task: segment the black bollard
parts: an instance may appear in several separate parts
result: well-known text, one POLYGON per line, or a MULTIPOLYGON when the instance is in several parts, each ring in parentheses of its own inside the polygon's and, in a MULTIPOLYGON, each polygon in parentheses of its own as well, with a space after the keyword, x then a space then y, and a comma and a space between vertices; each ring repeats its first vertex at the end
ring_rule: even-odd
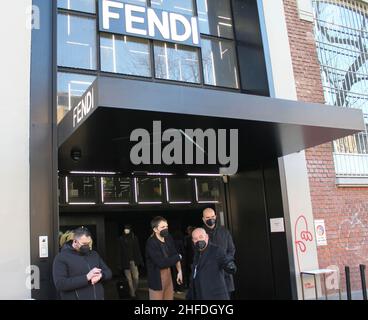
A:
POLYGON ((351 291, 350 273, 350 268, 349 266, 345 266, 345 270, 346 284, 347 300, 352 300, 351 291))
POLYGON ((363 300, 368 300, 367 297, 367 292, 366 283, 365 272, 366 266, 361 264, 359 267, 360 269, 361 282, 362 286, 363 300))

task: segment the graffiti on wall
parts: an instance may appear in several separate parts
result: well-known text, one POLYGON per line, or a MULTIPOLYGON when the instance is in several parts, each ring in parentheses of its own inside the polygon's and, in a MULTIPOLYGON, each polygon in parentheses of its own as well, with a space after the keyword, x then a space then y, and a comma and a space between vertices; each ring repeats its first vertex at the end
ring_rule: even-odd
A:
POLYGON ((341 248, 347 251, 352 253, 358 257, 361 262, 365 262, 368 261, 368 224, 363 222, 358 212, 356 212, 351 216, 341 221, 338 226, 338 242, 341 248))
POLYGON ((308 242, 312 242, 314 238, 312 233, 309 228, 308 222, 305 216, 304 215, 300 215, 297 219, 295 223, 294 230, 294 237, 295 237, 294 241, 298 267, 298 271, 301 272, 301 263, 300 263, 303 256, 307 254, 308 248, 308 242))

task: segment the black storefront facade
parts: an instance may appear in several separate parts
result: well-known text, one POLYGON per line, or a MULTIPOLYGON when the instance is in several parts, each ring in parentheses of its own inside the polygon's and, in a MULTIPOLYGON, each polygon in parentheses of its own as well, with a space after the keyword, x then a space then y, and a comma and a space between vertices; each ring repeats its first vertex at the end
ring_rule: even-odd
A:
MULTIPOLYGON (((42 28, 32 32, 31 106, 31 262, 41 268, 41 290, 33 290, 33 297, 37 299, 51 299, 56 297, 51 274, 52 259, 58 251, 58 237, 62 215, 69 217, 77 211, 86 217, 90 213, 97 219, 103 203, 97 203, 81 207, 68 205, 68 201, 58 197, 58 176, 64 179, 72 172, 118 172, 123 177, 131 177, 131 183, 148 172, 163 180, 174 177, 183 178, 190 174, 191 183, 195 184, 201 173, 218 173, 218 166, 192 165, 148 165, 134 166, 129 160, 130 145, 127 141, 132 130, 139 127, 151 131, 153 121, 161 121, 163 128, 239 129, 239 166, 236 175, 215 178, 221 180, 223 221, 232 232, 237 250, 236 260, 240 271, 236 277, 236 299, 296 299, 296 289, 293 253, 287 214, 283 207, 283 199, 278 158, 356 132, 364 128, 360 111, 338 109, 333 107, 269 98, 268 80, 258 14, 257 1, 230 0, 233 28, 232 39, 236 55, 236 84, 232 87, 223 87, 210 84, 203 69, 204 59, 198 58, 198 83, 158 78, 154 40, 148 40, 151 54, 151 77, 142 77, 102 71, 100 52, 96 56, 97 66, 95 71, 73 68, 58 65, 57 48, 57 27, 58 15, 70 13, 90 17, 90 13, 59 8, 55 1, 35 0, 34 4, 40 8, 42 28), (87 75, 94 75, 95 79, 81 99, 93 89, 93 104, 88 112, 76 122, 73 112, 68 112, 59 122, 57 111, 57 75, 61 72, 76 72, 87 75), (39 235, 49 235, 49 258, 39 258, 39 235), (285 233, 270 233, 270 222, 271 218, 285 218, 285 233), (78 162, 73 159, 77 151, 78 162), (171 173, 169 177, 159 173, 171 173)), ((158 206, 160 211, 179 210, 189 207, 199 210, 209 204, 193 199, 190 204, 170 204, 168 200, 158 206)), ((127 212, 126 205, 116 205, 105 210, 113 212, 127 212)), ((139 211, 139 201, 133 197, 132 203, 128 204, 130 212, 139 211)), ((194 17, 198 14, 199 1, 193 1, 194 17)), ((201 33, 202 41, 217 40, 201 33)), ((101 32, 96 31, 97 45, 101 40, 101 32)), ((97 5, 96 26, 100 24, 97 5)), ((100 240, 99 245, 102 251, 106 243, 100 240)), ((198 57, 203 48, 199 46, 198 57)))

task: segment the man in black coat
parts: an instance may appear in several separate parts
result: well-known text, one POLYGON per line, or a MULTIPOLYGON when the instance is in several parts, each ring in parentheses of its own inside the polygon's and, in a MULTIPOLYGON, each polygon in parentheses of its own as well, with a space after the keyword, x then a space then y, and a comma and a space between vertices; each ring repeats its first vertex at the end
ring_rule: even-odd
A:
POLYGON ((130 294, 131 298, 136 299, 136 291, 138 287, 139 281, 139 273, 138 266, 143 266, 143 261, 139 244, 138 238, 134 233, 132 229, 131 225, 125 225, 123 234, 120 238, 121 252, 121 267, 124 272, 126 278, 128 282, 130 294))
POLYGON ((228 300, 230 299, 225 280, 225 273, 230 273, 232 274, 236 272, 236 267, 234 261, 227 256, 221 248, 209 242, 209 236, 203 228, 196 228, 192 234, 192 238, 196 251, 193 262, 193 271, 192 271, 190 287, 187 294, 187 300, 228 300))
MULTIPOLYGON (((202 219, 204 224, 204 228, 209 236, 210 242, 222 248, 229 260, 235 260, 235 246, 231 235, 229 231, 225 227, 220 225, 217 221, 217 217, 214 209, 210 208, 203 209, 203 214, 202 219)), ((225 274, 225 279, 227 287, 230 297, 235 290, 233 276, 230 274, 225 274)))
POLYGON ((55 287, 59 291, 61 299, 66 300, 104 300, 104 290, 102 282, 111 279, 112 275, 111 271, 98 254, 90 248, 91 240, 91 233, 85 228, 81 227, 73 231, 73 239, 65 244, 59 254, 55 257, 53 265, 53 276, 55 287))

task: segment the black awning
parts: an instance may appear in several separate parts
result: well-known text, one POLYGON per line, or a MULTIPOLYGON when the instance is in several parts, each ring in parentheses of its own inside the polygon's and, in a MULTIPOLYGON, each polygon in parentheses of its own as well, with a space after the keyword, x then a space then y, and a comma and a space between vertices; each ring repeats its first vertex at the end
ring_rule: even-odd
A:
POLYGON ((364 130, 362 111, 316 104, 299 102, 222 91, 116 78, 99 77, 82 98, 79 107, 70 111, 60 124, 58 128, 59 158, 59 170, 103 170, 126 171, 149 170, 202 171, 201 166, 173 166, 167 167, 159 165, 135 167, 130 164, 129 155, 132 144, 129 138, 134 129, 143 128, 152 134, 152 122, 161 120, 163 131, 170 128, 181 129, 239 129, 239 163, 240 167, 264 160, 289 154, 364 130), (82 158, 76 162, 70 156, 72 149, 81 149, 82 158))

